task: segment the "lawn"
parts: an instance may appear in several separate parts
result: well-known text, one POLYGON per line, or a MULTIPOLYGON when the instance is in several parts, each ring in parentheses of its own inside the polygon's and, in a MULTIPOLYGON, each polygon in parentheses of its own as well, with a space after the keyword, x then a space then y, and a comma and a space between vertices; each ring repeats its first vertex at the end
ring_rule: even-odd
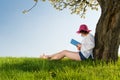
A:
POLYGON ((56 61, 45 60, 36 58, 16 58, 10 57, 2 58, 1 56, 0 61, 0 80, 120 80, 120 58, 116 64, 112 63, 106 64, 104 62, 96 61, 96 62, 91 60, 83 61, 74 61, 67 59, 60 60, 56 61))

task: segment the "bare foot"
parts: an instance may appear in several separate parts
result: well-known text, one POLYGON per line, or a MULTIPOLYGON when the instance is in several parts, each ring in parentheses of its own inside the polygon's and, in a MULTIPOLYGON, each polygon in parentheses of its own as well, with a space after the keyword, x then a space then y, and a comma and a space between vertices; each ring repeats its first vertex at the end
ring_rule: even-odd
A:
POLYGON ((49 56, 48 56, 44 54, 40 56, 40 58, 45 59, 49 59, 49 56))

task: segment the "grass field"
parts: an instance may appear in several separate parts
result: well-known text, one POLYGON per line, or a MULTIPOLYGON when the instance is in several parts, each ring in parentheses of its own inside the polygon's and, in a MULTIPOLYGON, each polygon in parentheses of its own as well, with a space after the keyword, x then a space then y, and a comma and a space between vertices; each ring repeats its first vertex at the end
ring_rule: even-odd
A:
POLYGON ((90 60, 84 61, 74 61, 67 59, 65 59, 57 61, 44 60, 35 58, 11 58, 8 57, 4 58, 0 58, 0 80, 120 80, 120 60, 115 64, 112 63, 106 64, 103 62, 98 61, 96 62, 90 60))

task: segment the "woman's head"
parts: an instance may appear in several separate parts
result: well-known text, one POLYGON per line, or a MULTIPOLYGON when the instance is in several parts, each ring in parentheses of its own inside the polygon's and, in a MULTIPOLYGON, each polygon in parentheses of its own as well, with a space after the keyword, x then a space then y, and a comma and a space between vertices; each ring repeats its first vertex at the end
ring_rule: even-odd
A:
POLYGON ((80 27, 78 31, 76 32, 79 34, 81 34, 81 36, 84 36, 88 34, 91 30, 88 29, 87 25, 83 24, 81 25, 80 26, 80 27))

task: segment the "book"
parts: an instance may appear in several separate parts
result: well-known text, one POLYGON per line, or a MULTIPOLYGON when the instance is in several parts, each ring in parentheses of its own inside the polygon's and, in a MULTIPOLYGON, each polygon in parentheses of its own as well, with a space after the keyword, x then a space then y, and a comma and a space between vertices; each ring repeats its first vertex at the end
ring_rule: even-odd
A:
POLYGON ((75 46, 77 46, 78 44, 82 44, 74 39, 71 39, 71 44, 75 46))

